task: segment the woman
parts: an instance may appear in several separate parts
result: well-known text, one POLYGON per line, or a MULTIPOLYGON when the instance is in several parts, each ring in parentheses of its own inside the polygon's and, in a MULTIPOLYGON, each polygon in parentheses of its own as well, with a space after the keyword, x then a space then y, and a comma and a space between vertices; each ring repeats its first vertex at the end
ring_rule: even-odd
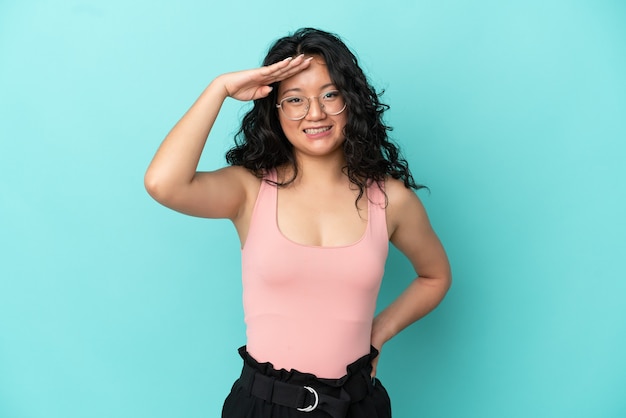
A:
POLYGON ((242 246, 243 299, 248 343, 239 350, 245 365, 223 407, 223 417, 388 417, 392 415, 387 393, 376 377, 377 356, 385 342, 436 307, 450 286, 451 276, 446 254, 412 188, 418 189, 405 162, 387 136, 388 127, 382 122, 383 106, 351 53, 338 36, 308 27, 275 42, 260 68, 224 74, 215 78, 163 141, 146 173, 145 182, 148 193, 165 206, 193 216, 230 219, 236 227, 242 246), (244 118, 235 146, 226 155, 229 166, 213 172, 196 172, 202 149, 226 97, 255 103, 244 118), (376 301, 390 240, 410 261, 419 275, 405 291, 374 318, 376 301))

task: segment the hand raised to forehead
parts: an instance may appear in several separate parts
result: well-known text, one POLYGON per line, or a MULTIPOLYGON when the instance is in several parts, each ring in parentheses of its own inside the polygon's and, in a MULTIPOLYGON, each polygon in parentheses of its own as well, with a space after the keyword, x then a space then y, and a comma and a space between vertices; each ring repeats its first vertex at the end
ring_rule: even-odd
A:
POLYGON ((260 99, 268 96, 272 89, 270 85, 288 78, 304 70, 310 65, 311 57, 305 59, 303 54, 295 58, 290 57, 271 65, 254 69, 224 74, 219 77, 221 80, 228 96, 238 100, 245 101, 260 99))

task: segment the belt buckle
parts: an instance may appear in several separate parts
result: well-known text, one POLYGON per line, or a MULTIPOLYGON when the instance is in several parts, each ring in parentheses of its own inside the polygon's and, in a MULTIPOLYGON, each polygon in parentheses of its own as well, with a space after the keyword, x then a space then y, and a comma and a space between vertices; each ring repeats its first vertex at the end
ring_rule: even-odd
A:
POLYGON ((310 412, 316 409, 318 405, 319 401, 319 396, 317 392, 312 387, 308 386, 302 386, 306 389, 313 394, 315 398, 314 403, 304 408, 295 408, 299 411, 304 412, 310 412))

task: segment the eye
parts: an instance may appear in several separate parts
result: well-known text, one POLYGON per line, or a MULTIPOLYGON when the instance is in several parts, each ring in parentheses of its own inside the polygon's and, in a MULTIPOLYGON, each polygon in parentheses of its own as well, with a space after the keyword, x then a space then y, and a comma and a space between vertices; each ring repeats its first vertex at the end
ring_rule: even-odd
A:
POLYGON ((289 105, 299 105, 303 104, 305 100, 304 99, 303 97, 295 96, 291 96, 293 97, 288 97, 284 99, 283 98, 283 102, 289 105))
POLYGON ((331 101, 340 97, 340 95, 339 91, 335 90, 324 93, 322 96, 322 99, 326 101, 331 101))

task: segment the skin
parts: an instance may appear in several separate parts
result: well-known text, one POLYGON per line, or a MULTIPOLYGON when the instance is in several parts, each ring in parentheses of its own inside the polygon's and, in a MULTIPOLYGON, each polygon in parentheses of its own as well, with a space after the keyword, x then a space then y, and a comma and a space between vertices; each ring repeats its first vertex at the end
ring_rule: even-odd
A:
MULTIPOLYGON (((197 167, 204 146, 224 100, 229 96, 242 102, 266 97, 271 91, 271 84, 279 81, 278 98, 295 94, 311 97, 311 106, 305 118, 299 121, 288 120, 279 112, 279 118, 283 131, 294 148, 299 174, 295 181, 278 192, 278 225, 284 235, 298 243, 319 246, 337 246, 350 244, 362 237, 367 221, 367 206, 361 199, 358 212, 353 204, 358 192, 341 170, 346 161, 341 146, 344 140, 342 132, 347 120, 347 110, 336 116, 326 115, 313 97, 334 88, 324 61, 319 57, 305 57, 301 55, 264 67, 224 74, 214 79, 161 143, 145 175, 145 188, 155 200, 172 209, 192 216, 231 219, 244 246, 255 200, 260 186, 260 180, 243 167, 232 166, 209 172, 198 172, 197 167), (321 127, 329 128, 326 132, 316 134, 306 130, 321 127)), ((450 267, 444 250, 428 219, 426 212, 418 197, 400 181, 388 177, 386 184, 388 203, 386 210, 389 239, 410 261, 418 275, 399 297, 373 319, 371 344, 379 349, 396 334, 434 309, 444 297, 451 283, 450 267)), ((277 167, 279 179, 290 178, 291 170, 287 167, 277 167)), ((373 377, 376 372, 378 358, 373 361, 373 377)))

